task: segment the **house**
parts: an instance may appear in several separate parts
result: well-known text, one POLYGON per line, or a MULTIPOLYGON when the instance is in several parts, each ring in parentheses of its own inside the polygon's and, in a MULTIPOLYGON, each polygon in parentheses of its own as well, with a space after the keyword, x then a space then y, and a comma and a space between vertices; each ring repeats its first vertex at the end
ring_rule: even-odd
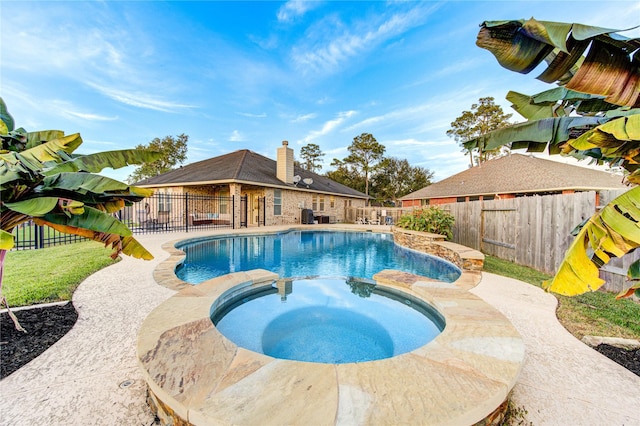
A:
POLYGON ((174 202, 172 207, 161 201, 157 214, 169 211, 171 216, 177 217, 176 210, 183 216, 188 215, 188 226, 206 223, 221 223, 235 227, 247 226, 295 224, 304 222, 303 213, 312 210, 314 219, 323 222, 344 222, 346 207, 364 207, 369 197, 362 193, 325 177, 303 169, 294 165, 294 152, 285 140, 277 150, 276 161, 246 149, 186 165, 172 171, 137 182, 136 186, 153 189, 159 199, 174 200, 183 195, 189 202, 174 202))
MULTIPOLYGON (((562 194, 585 191, 598 191, 612 189, 618 190, 627 188, 622 182, 622 176, 594 169, 571 165, 521 154, 512 154, 493 159, 416 191, 401 198, 402 207, 433 205, 481 200, 501 199, 537 195, 562 194)), ((598 194, 595 203, 599 204, 598 194)))

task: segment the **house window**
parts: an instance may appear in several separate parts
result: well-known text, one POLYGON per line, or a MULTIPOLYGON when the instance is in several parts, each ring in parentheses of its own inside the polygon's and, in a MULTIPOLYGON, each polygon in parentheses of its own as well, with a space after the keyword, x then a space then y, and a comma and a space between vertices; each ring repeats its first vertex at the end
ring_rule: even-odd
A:
POLYGON ((164 212, 168 212, 171 211, 171 195, 170 193, 166 193, 163 191, 158 194, 158 211, 164 212))
POLYGON ((330 208, 335 208, 335 198, 334 196, 330 196, 330 208))
POLYGON ((466 202, 466 197, 457 197, 456 200, 456 202, 460 203, 461 202, 466 202))
POLYGON ((324 195, 320 195, 319 198, 319 211, 324 211, 325 209, 325 199, 324 195))
POLYGON ((222 193, 219 197, 220 202, 219 205, 219 213, 222 214, 227 214, 228 212, 228 205, 229 197, 230 199, 229 193, 222 193))
POLYGON ((282 190, 280 189, 274 189, 274 216, 278 216, 282 214, 282 190))
POLYGON ((421 199, 420 201, 420 205, 422 206, 426 206, 430 205, 430 199, 421 199))
POLYGON ((318 199, 316 194, 312 195, 312 209, 313 211, 317 211, 318 207, 318 199))

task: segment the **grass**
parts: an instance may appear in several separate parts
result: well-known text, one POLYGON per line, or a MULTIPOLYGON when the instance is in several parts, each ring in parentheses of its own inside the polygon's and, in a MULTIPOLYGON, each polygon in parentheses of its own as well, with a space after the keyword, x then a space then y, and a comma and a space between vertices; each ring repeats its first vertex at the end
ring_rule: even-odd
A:
POLYGON ((35 250, 10 251, 6 255, 2 290, 7 299, 10 306, 15 307, 41 303, 70 300, 77 286, 87 277, 97 271, 116 262, 109 257, 112 251, 93 241, 89 241, 35 250))
MULTIPOLYGON (((640 339, 640 305, 628 299, 616 300, 615 294, 603 292, 592 292, 572 297, 568 297, 554 294, 560 303, 556 313, 559 320, 566 329, 579 339, 586 335, 591 335, 640 339)), ((484 271, 513 278, 541 287, 544 280, 551 278, 551 276, 530 268, 518 265, 511 262, 485 255, 484 271)))

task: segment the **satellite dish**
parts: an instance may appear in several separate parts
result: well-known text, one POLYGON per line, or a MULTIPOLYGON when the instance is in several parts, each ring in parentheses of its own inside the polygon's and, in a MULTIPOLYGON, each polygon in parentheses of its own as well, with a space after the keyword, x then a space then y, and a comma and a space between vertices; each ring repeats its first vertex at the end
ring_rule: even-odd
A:
POLYGON ((308 189, 309 187, 313 182, 313 179, 311 178, 306 178, 302 180, 307 186, 308 189))
POLYGON ((293 175, 293 182, 296 187, 299 182, 300 182, 301 178, 299 175, 295 175, 294 177, 293 175))

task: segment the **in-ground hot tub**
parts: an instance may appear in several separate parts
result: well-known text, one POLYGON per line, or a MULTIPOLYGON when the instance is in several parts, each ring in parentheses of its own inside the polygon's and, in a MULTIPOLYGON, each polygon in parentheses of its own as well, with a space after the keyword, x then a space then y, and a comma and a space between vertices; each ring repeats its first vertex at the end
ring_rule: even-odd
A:
POLYGON ((239 288, 234 296, 223 302, 215 301, 211 318, 218 331, 240 347, 277 358, 290 360, 336 364, 371 361, 388 358, 412 351, 434 339, 445 327, 444 318, 431 306, 418 299, 403 292, 362 279, 317 278, 281 279, 270 285, 253 288, 239 288))
POLYGON ((139 333, 137 352, 143 373, 148 384, 150 404, 165 422, 200 424, 456 424, 493 423, 504 410, 509 393, 515 384, 524 358, 524 346, 520 335, 506 318, 492 307, 466 290, 480 280, 479 272, 465 272, 455 284, 433 281, 397 271, 381 271, 373 280, 432 305, 445 319, 446 327, 433 341, 401 355, 369 362, 337 364, 294 361, 275 358, 237 346, 218 331, 210 318, 215 308, 234 298, 241 292, 272 285, 281 277, 264 269, 226 275, 185 288, 156 308, 145 320, 139 333))

